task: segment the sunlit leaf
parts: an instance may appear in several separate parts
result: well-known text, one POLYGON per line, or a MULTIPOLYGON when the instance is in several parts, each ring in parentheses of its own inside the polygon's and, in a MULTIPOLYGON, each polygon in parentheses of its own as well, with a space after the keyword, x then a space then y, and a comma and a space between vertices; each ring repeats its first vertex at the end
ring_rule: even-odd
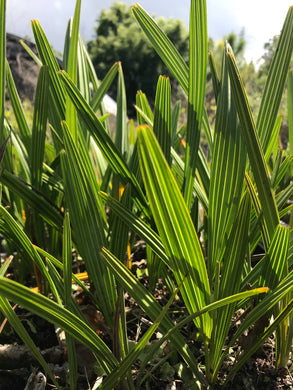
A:
POLYGON ((271 64, 266 83, 257 120, 256 127, 264 153, 266 152, 276 120, 289 68, 292 55, 293 45, 293 8, 290 6, 285 20, 283 26, 276 50, 271 64))
POLYGON ((43 160, 44 160, 45 144, 47 126, 48 108, 48 99, 49 77, 49 72, 47 66, 42 66, 40 70, 38 80, 36 92, 36 96, 34 108, 34 114, 32 130, 31 152, 30 156, 31 160, 31 167, 32 185, 39 190, 41 187, 42 182, 43 160))
POLYGON ((233 56, 231 53, 227 53, 227 62, 231 85, 239 119, 241 124, 241 128, 246 145, 246 147, 254 177, 259 195, 260 202, 263 210, 264 220, 267 226, 270 239, 272 239, 275 229, 279 222, 279 219, 276 204, 270 184, 268 172, 260 142, 249 105, 242 81, 233 56))
POLYGON ((189 68, 188 100, 187 123, 185 166, 184 197, 188 208, 192 205, 193 182, 197 159, 197 152, 199 145, 201 127, 204 104, 207 64, 207 27, 206 0, 191 0, 190 15, 190 36, 189 45, 190 49, 189 68))
POLYGON ((12 75, 8 61, 6 59, 6 77, 7 87, 13 111, 15 115, 15 118, 17 122, 20 134, 22 135, 22 139, 25 144, 28 154, 30 151, 31 135, 31 131, 28 124, 18 93, 12 75))
POLYGON ((1 22, 0 33, 0 144, 4 141, 3 129, 4 119, 4 114, 5 92, 5 70, 6 48, 6 0, 0 0, 0 18, 1 22))
POLYGON ((188 91, 188 68, 184 60, 178 51, 166 35, 160 28, 157 24, 140 5, 136 3, 132 8, 133 13, 140 26, 144 32, 154 48, 160 56, 165 63, 169 70, 170 70, 186 92, 188 91))
POLYGON ((125 185, 129 180, 133 185, 135 194, 143 204, 146 204, 144 195, 135 177, 128 167, 125 161, 103 126, 91 108, 83 98, 78 90, 71 81, 69 77, 64 72, 60 72, 60 76, 66 87, 66 89, 84 122, 87 126, 90 133, 94 139, 111 167, 115 173, 119 174, 125 185))
MULTIPOLYGON (((138 149, 140 162, 140 166, 152 212, 158 231, 166 252, 171 262, 175 277, 178 284, 188 274, 182 287, 181 292, 188 310, 191 312, 201 309, 207 302, 209 298, 210 290, 206 267, 201 248, 196 232, 189 213, 179 188, 166 160, 152 131, 147 126, 140 126, 138 133, 138 149)), ((211 324, 209 316, 204 316, 202 323, 197 324, 202 330, 204 335, 209 337, 211 324)))
POLYGON ((97 193, 99 189, 98 184, 94 179, 94 175, 93 168, 89 161, 89 156, 84 151, 84 146, 80 145, 79 150, 75 143, 65 122, 62 123, 64 134, 65 153, 61 154, 61 163, 65 186, 66 205, 69 211, 76 242, 79 252, 86 264, 87 270, 92 281, 96 289, 99 303, 101 309, 109 326, 112 326, 114 308, 116 303, 116 297, 113 279, 100 259, 98 248, 106 244, 106 238, 104 232, 105 225, 103 212, 100 200, 97 193))
MULTIPOLYGON (((115 276, 119 284, 121 284, 124 288, 136 301, 139 305, 148 315, 154 322, 160 315, 162 311, 162 307, 158 302, 151 294, 133 274, 130 270, 121 263, 110 251, 105 248, 101 248, 101 255, 104 260, 111 271, 115 276)), ((198 369, 196 361, 185 342, 185 340, 179 332, 174 332, 171 340, 182 357, 192 369, 194 373, 198 373, 198 369)), ((167 314, 162 320, 159 328, 164 334, 175 326, 167 314)))
MULTIPOLYGON (((222 62, 222 67, 215 126, 214 145, 214 150, 212 158, 211 173, 209 196, 209 207, 208 214, 209 218, 208 233, 209 244, 208 249, 210 273, 210 277, 214 277, 217 262, 221 262, 226 240, 230 233, 238 208, 241 196, 246 162, 246 152, 236 111, 235 103, 231 93, 231 89, 225 57, 222 62)), ((225 51, 227 52, 232 51, 230 47, 226 46, 225 51)))
POLYGON ((157 85, 155 102, 154 119, 153 129, 156 136, 163 152, 167 161, 170 163, 170 159, 171 157, 170 153, 171 141, 171 89, 169 79, 162 76, 160 76, 157 85))

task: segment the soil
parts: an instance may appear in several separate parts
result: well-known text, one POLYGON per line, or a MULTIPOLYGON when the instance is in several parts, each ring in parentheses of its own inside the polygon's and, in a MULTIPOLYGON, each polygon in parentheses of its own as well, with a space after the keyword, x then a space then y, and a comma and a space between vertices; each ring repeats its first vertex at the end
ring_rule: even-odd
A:
MULTIPOLYGON (((286 390, 293 389, 293 379, 289 369, 285 368, 276 371, 272 345, 261 348, 252 358, 251 357, 248 361, 236 375, 234 379, 225 388, 228 390, 286 390)), ((0 390, 23 390, 34 367, 41 370, 38 364, 21 341, 9 327, 8 323, 5 327, 5 331, 0 334, 0 390)), ((56 335, 56 330, 53 325, 48 323, 41 318, 26 312, 18 308, 16 311, 33 340, 42 352, 42 354, 57 378, 60 385, 65 386, 68 369, 68 365, 66 355, 66 349, 61 345, 56 335)), ((80 345, 76 345, 79 360, 78 390, 87 390, 89 382, 92 387, 95 382, 96 376, 93 369, 94 365, 94 359, 86 348, 80 345)), ((169 378, 162 378, 162 372, 160 368, 153 372, 149 382, 150 388, 155 390, 166 389, 187 389, 182 380, 174 375, 169 378), (172 383, 174 387, 170 387, 172 383)), ((48 390, 53 388, 48 377, 48 382, 46 388, 48 390)), ((227 373, 224 368, 220 375, 224 378, 227 373)), ((133 370, 134 378, 136 375, 135 366, 133 370)), ((217 390, 223 388, 218 385, 217 390)), ((138 387, 143 389, 146 387, 138 387)))

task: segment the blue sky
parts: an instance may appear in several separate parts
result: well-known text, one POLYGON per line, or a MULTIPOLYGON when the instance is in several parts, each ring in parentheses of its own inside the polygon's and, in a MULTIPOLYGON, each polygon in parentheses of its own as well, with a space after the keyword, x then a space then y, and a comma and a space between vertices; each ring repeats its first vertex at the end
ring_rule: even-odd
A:
MULTIPOLYGON (((289 6, 293 4, 293 0, 207 0, 208 24, 208 33, 215 41, 232 31, 238 34, 244 27, 247 44, 246 58, 249 62, 252 58, 255 61, 260 58, 263 52, 263 45, 275 35, 279 34, 289 6)), ((7 0, 7 31, 20 35, 32 36, 30 24, 31 19, 38 19, 55 49, 62 51, 67 20, 74 14, 75 0, 7 0)), ((152 15, 178 18, 182 19, 187 27, 189 23, 189 14, 190 0, 140 0, 139 3, 152 15)), ((86 41, 92 39, 97 17, 102 8, 109 8, 113 0, 83 0, 82 7, 80 31, 83 39, 86 41)), ((130 5, 136 1, 126 0, 124 2, 130 5)))

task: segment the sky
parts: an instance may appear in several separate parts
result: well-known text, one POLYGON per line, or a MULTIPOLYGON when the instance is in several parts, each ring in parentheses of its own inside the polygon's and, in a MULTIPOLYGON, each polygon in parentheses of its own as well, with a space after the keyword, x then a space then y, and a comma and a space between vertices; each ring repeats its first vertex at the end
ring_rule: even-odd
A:
MULTIPOLYGON (((231 32, 239 34, 244 27, 246 43, 246 59, 249 63, 252 59, 256 64, 263 54, 263 45, 276 35, 280 34, 281 29, 290 5, 293 5, 293 0, 207 0, 208 30, 208 35, 216 41, 221 39, 231 32)), ((6 31, 22 36, 32 37, 30 21, 34 19, 38 19, 50 42, 57 51, 62 52, 66 27, 68 20, 74 14, 75 0, 7 0, 6 31)), ((187 28, 189 24, 189 14, 190 0, 141 0, 137 2, 151 15, 178 18, 182 19, 187 28)), ((94 38, 94 28, 101 9, 108 9, 114 0, 82 0, 80 31, 82 37, 85 42, 94 38)), ((124 0, 124 2, 130 5, 136 1, 124 0)))

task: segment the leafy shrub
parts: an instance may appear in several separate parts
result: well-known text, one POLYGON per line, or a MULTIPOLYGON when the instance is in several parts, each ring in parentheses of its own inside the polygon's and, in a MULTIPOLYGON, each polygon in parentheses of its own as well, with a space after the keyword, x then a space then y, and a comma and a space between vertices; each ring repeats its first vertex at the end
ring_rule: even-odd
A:
MULTIPOLYGON (((289 227, 281 226, 280 219, 291 211, 292 186, 290 168, 293 156, 277 150, 280 121, 278 109, 288 72, 293 42, 293 8, 289 9, 268 76, 258 117, 254 121, 231 47, 225 45, 220 76, 214 69, 212 55, 209 56, 217 108, 214 134, 210 129, 204 103, 208 55, 207 42, 206 2, 191 0, 190 17, 190 51, 189 66, 157 24, 138 4, 132 7, 133 14, 160 57, 188 96, 188 115, 186 127, 178 127, 178 105, 171 112, 171 91, 169 78, 160 76, 157 85, 154 111, 150 108, 146 95, 141 92, 137 94, 137 138, 133 123, 128 124, 125 86, 121 63, 115 63, 100 83, 78 34, 81 0, 76 2, 75 16, 68 26, 63 62, 64 70, 60 70, 48 41, 38 21, 32 21, 32 27, 39 56, 34 58, 41 67, 37 88, 32 127, 27 123, 7 63, 1 60, 0 82, 6 72, 8 90, 19 129, 19 135, 11 129, 1 113, 2 133, 1 164, 2 204, 0 208, 0 229, 25 260, 33 263, 38 276, 38 287, 41 294, 5 277, 9 260, 2 266, 0 279, 1 309, 57 385, 54 377, 12 310, 8 299, 47 319, 65 330, 70 367, 70 388, 76 388, 77 371, 74 339, 83 342, 94 354, 103 376, 100 388, 111 389, 122 382, 125 388, 134 389, 135 378, 131 375, 131 367, 139 359, 141 374, 163 343, 168 340, 172 351, 177 351, 175 364, 183 366, 194 387, 203 388, 216 385, 221 368, 236 342, 240 351, 226 379, 225 384, 272 333, 276 332, 276 359, 279 366, 287 364, 292 343, 292 221, 289 227), (94 332, 72 296, 72 280, 81 285, 103 316, 113 345, 108 345, 102 336, 94 332), (128 339, 124 294, 126 290, 151 321, 150 326, 134 346, 128 339), (137 235, 146 242, 150 288, 146 288, 131 271, 130 247, 137 235), (115 138, 111 139, 102 99, 117 75, 117 116, 115 138), (191 352, 188 337, 180 329, 191 321, 196 328, 196 339, 204 350, 203 368, 199 370, 197 357, 191 352), (92 287, 90 292, 72 271, 72 247, 82 258, 92 287), (186 316, 175 324, 168 308, 179 295, 187 310, 186 316), (154 286, 159 277, 169 289, 169 301, 163 306, 154 298, 154 286), (264 246, 264 254, 259 262, 253 267, 253 251, 261 239, 264 246), (202 130, 208 141, 211 165, 206 159, 199 142, 202 130), (240 308, 244 311, 239 328, 231 335, 231 323, 240 308), (155 343, 147 344, 158 327, 163 337, 155 343), (46 137, 48 121, 50 126, 52 143, 46 137), (16 175, 14 169, 15 161, 21 168, 16 175)), ((5 54, 5 36, 2 30, 0 46, 2 59, 5 54)))

